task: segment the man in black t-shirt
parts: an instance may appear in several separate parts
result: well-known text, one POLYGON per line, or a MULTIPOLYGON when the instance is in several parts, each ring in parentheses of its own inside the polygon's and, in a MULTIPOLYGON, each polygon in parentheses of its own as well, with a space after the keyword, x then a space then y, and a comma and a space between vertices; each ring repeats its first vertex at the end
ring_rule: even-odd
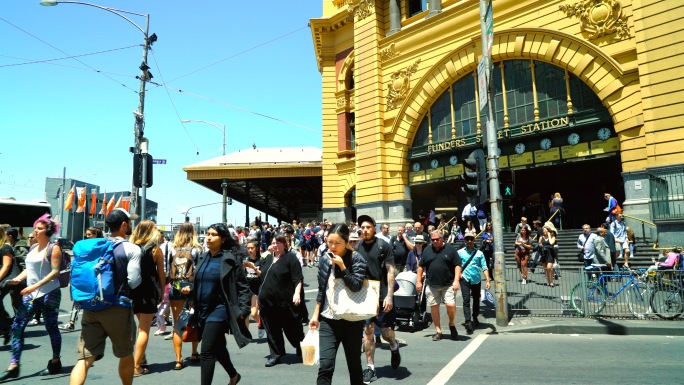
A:
POLYGON ((407 237, 404 231, 405 227, 402 225, 397 226, 397 235, 391 237, 390 243, 394 256, 395 263, 396 269, 396 274, 401 273, 404 269, 406 262, 409 250, 407 243, 407 237))
POLYGON ((441 232, 435 230, 431 235, 432 244, 423 250, 417 273, 418 278, 416 288, 419 293, 422 289, 423 272, 426 272, 427 286, 426 291, 427 305, 430 306, 432 318, 436 332, 431 339, 435 341, 442 340, 442 331, 440 321, 440 312, 439 308, 440 302, 445 304, 449 321, 449 326, 452 340, 456 340, 458 333, 455 326, 456 307, 455 302, 455 294, 460 287, 458 278, 461 272, 461 263, 456 249, 449 244, 445 244, 441 232))
POLYGON ((381 280, 379 300, 381 309, 378 316, 366 321, 364 341, 364 350, 366 354, 368 366, 363 373, 363 380, 366 385, 377 379, 374 364, 375 343, 374 338, 374 324, 377 324, 381 331, 382 337, 390 344, 392 368, 397 369, 401 361, 398 344, 393 330, 396 316, 393 306, 393 301, 395 274, 394 256, 391 248, 387 242, 375 236, 376 228, 376 221, 368 215, 362 215, 357 219, 362 232, 361 237, 363 241, 358 244, 356 250, 366 259, 367 267, 367 278, 373 280, 381 280))

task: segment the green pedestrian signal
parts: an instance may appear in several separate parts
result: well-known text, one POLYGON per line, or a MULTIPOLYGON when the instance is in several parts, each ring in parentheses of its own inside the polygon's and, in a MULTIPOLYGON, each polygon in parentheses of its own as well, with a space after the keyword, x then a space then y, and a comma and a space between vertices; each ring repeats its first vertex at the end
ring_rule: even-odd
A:
POLYGON ((513 183, 502 183, 500 184, 501 188, 501 194, 502 198, 506 199, 507 198, 513 198, 515 195, 514 187, 513 183))

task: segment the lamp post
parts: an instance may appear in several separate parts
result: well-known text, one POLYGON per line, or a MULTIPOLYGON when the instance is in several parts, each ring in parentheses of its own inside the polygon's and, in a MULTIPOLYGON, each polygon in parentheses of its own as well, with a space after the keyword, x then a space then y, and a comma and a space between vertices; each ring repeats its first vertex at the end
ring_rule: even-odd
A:
MULTIPOLYGON (((98 5, 90 3, 75 1, 66 1, 44 0, 39 3, 44 6, 55 6, 59 4, 77 4, 89 6, 101 9, 114 14, 124 19, 143 33, 144 39, 142 61, 140 66, 141 74, 137 77, 140 81, 139 102, 137 110, 133 113, 135 117, 134 132, 134 147, 130 149, 134 156, 142 155, 143 157, 141 164, 145 164, 145 158, 146 154, 142 154, 141 149, 141 144, 143 143, 144 123, 145 83, 153 77, 149 70, 147 63, 148 49, 157 39, 156 33, 149 36, 149 14, 142 14, 98 5), (127 14, 144 17, 146 22, 144 29, 123 14, 127 14)), ((137 212, 139 207, 138 196, 138 189, 136 182, 138 175, 142 175, 142 181, 141 185, 144 197, 148 181, 146 174, 141 174, 142 169, 133 170, 133 184, 131 192, 131 202, 132 212, 137 212)), ((141 220, 146 218, 144 210, 140 213, 141 220)))
MULTIPOLYGON (((181 122, 186 123, 194 122, 203 123, 210 125, 221 131, 223 135, 222 150, 222 154, 225 155, 226 153, 226 125, 202 120, 181 120, 181 122)), ((227 190, 228 184, 226 178, 223 178, 221 186, 222 188, 222 220, 224 224, 227 224, 227 190)))

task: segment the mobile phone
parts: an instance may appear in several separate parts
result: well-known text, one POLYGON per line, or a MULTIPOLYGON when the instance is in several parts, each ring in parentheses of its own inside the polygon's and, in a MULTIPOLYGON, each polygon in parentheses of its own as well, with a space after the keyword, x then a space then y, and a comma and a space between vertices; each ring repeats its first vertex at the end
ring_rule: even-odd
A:
POLYGON ((185 287, 189 287, 190 290, 194 289, 193 288, 193 284, 190 282, 180 282, 180 286, 179 284, 181 290, 185 287))
POLYGON ((329 250, 326 254, 327 257, 331 259, 332 259, 336 256, 331 252, 329 250))

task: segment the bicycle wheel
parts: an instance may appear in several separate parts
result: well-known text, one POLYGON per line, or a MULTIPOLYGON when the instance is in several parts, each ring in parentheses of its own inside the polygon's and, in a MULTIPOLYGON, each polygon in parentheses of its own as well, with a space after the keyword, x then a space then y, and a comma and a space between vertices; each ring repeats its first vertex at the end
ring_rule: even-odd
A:
POLYGON ((650 304, 652 295, 650 290, 645 283, 637 283, 631 285, 626 291, 628 307, 635 316, 639 318, 645 318, 650 314, 652 309, 650 304))
POLYGON ((584 284, 579 283, 573 287, 570 296, 571 305, 578 314, 584 316, 593 316, 599 314, 604 308, 606 303, 604 290, 595 282, 591 281, 584 284))
POLYGON ((656 287, 651 298, 651 306, 656 315, 661 318, 671 320, 681 315, 684 310, 684 290, 680 287, 669 285, 666 286, 656 287))

